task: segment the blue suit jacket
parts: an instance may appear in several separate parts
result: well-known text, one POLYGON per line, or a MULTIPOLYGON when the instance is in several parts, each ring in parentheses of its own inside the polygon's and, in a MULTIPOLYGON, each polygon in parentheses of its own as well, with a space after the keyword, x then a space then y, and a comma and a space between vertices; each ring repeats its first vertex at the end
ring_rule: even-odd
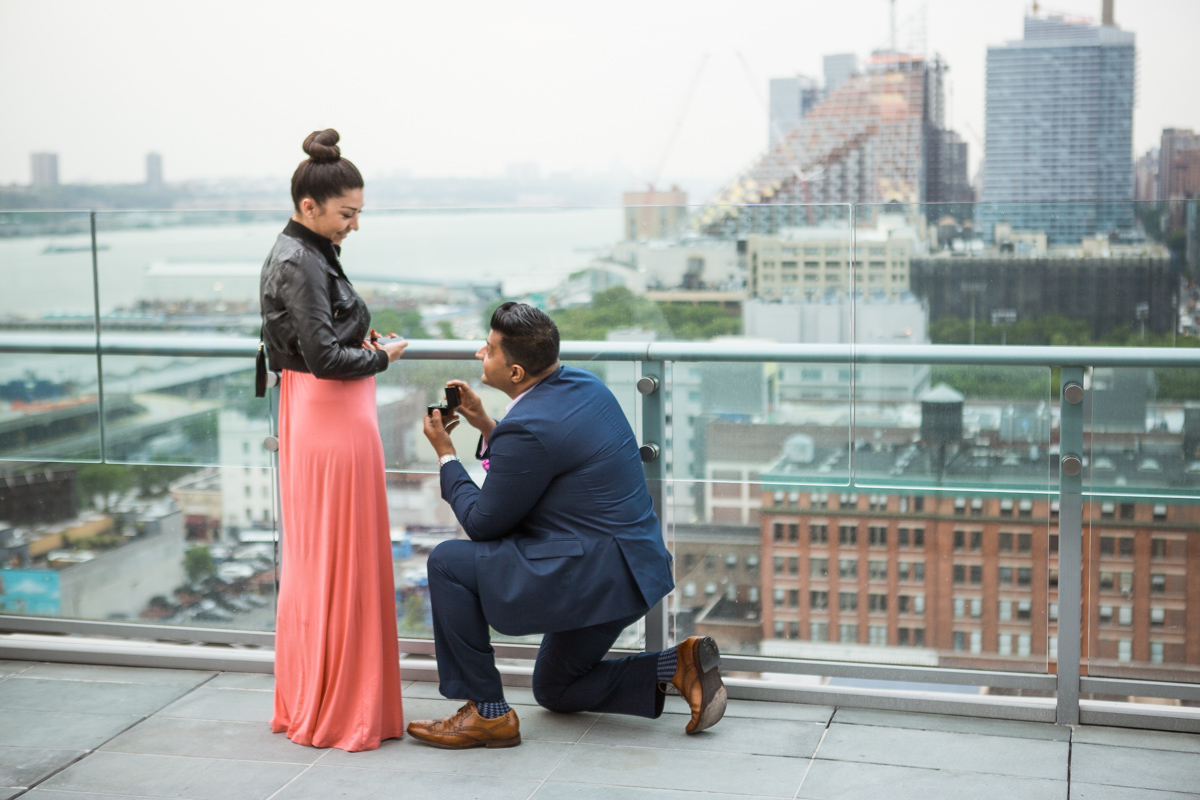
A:
POLYGON ((490 459, 490 468, 482 489, 476 486, 460 463, 451 461, 441 471, 442 493, 470 538, 482 544, 477 553, 478 580, 483 610, 490 625, 506 635, 520 635, 571 630, 644 613, 674 587, 670 560, 648 490, 634 434, 612 392, 589 371, 564 366, 530 390, 490 434, 483 457, 490 459))

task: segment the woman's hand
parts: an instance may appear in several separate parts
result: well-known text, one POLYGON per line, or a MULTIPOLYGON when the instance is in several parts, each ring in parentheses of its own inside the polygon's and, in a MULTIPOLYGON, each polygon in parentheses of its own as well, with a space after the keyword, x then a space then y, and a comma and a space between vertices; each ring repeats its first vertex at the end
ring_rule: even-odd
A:
POLYGON ((455 411, 465 419, 467 423, 487 437, 496 426, 496 422, 491 419, 484 409, 481 399, 466 382, 459 380, 449 380, 446 385, 457 387, 460 392, 460 402, 455 411))
POLYGON ((387 353, 389 364, 399 359, 408 345, 407 341, 399 337, 394 333, 390 333, 380 342, 377 332, 372 328, 370 332, 370 339, 364 341, 364 347, 368 349, 382 350, 387 353))
POLYGON ((439 459, 443 456, 456 453, 450 434, 443 422, 440 411, 435 410, 424 417, 423 426, 423 432, 433 447, 439 459))

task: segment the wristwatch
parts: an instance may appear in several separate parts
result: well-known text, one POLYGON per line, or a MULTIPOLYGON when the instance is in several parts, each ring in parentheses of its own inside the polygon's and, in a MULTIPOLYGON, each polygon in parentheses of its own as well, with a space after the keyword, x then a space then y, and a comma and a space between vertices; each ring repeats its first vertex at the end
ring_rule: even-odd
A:
POLYGON ((438 460, 439 468, 443 467, 447 464, 453 461, 460 461, 459 457, 455 454, 446 454, 448 455, 441 456, 438 460))

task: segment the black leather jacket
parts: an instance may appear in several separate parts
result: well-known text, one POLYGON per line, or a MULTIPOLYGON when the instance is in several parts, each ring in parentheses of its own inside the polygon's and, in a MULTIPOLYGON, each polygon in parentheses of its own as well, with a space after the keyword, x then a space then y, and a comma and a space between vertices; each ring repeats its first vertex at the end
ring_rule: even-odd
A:
POLYGON ((262 336, 271 369, 308 372, 319 378, 355 378, 373 375, 386 369, 389 363, 386 352, 364 349, 362 341, 369 331, 370 313, 365 302, 354 289, 343 271, 338 257, 341 250, 329 240, 290 219, 263 266, 260 284, 260 299, 263 319, 262 336))

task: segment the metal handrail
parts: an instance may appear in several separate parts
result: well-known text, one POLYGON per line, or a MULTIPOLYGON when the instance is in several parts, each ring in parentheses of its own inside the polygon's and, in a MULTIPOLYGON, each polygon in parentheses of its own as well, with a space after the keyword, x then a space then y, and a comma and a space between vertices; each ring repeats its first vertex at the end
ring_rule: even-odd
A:
MULTIPOLYGON (((1200 368, 1200 348, 1176 348, 950 345, 782 344, 748 340, 741 342, 631 342, 563 341, 560 356, 567 361, 637 361, 826 363, 851 364, 1022 366, 1053 367, 1070 366, 1200 368)), ((259 341, 249 336, 100 334, 100 355, 126 356, 131 355, 186 357, 253 358, 259 341)), ((95 355, 97 338, 94 334, 53 335, 26 333, 0 333, 0 353, 22 353, 95 355)), ((410 340, 404 358, 427 360, 472 360, 481 344, 478 340, 438 340, 410 340)))

